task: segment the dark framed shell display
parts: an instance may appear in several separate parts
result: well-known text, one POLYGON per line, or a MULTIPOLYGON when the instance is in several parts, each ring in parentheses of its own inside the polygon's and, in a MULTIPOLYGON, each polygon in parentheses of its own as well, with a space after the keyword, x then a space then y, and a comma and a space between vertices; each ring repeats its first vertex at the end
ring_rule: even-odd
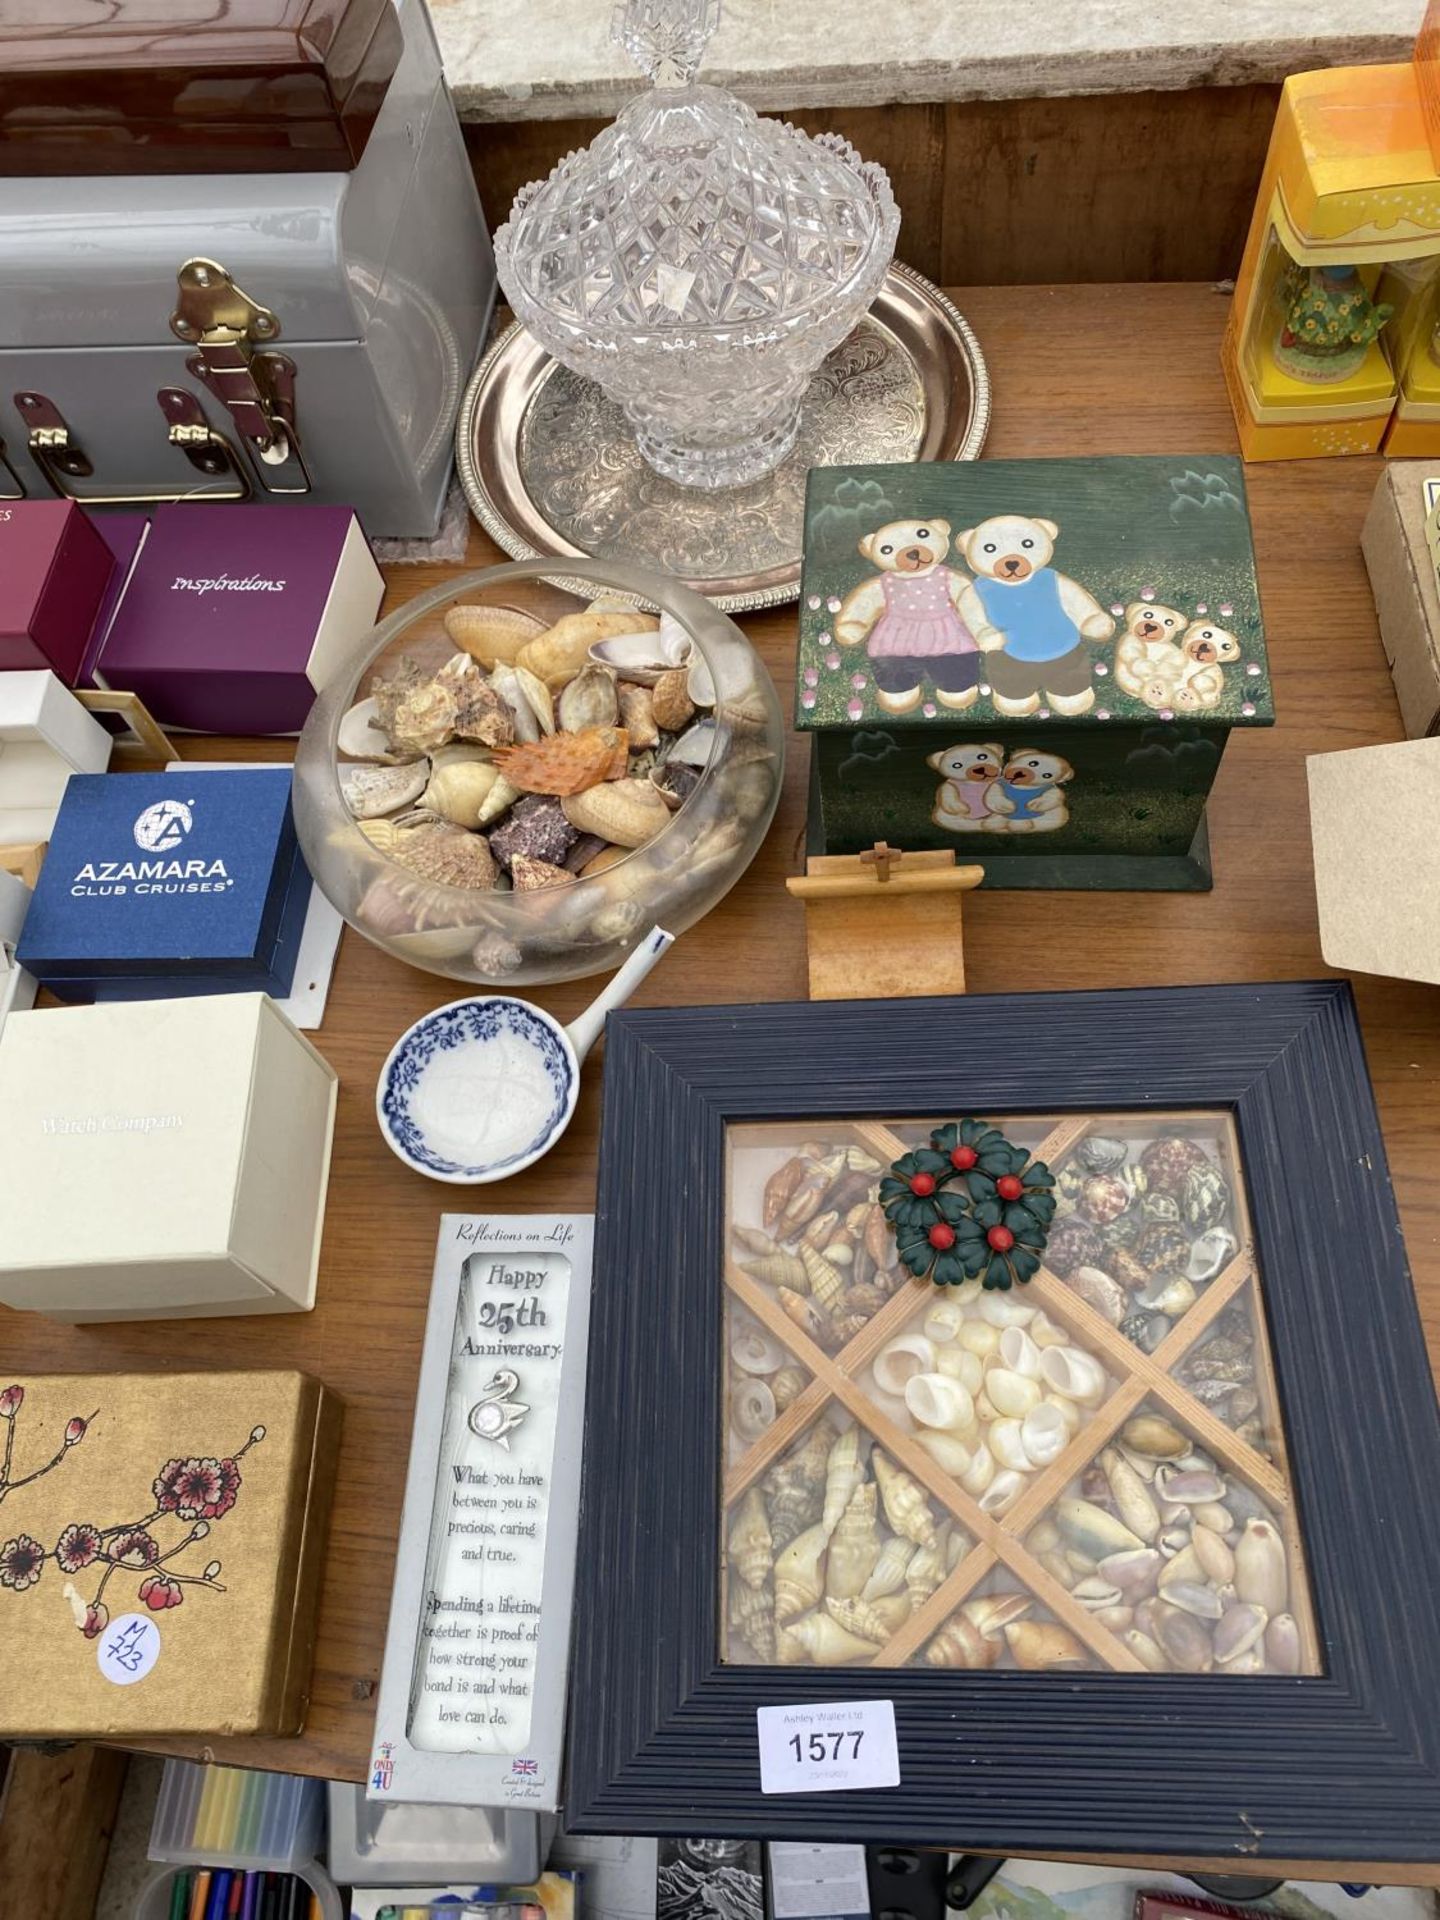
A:
POLYGON ((1338 1861, 1431 1859, 1440 1834, 1440 1738, 1426 1703, 1440 1697, 1440 1539, 1419 1521, 1440 1479, 1440 1421, 1348 987, 1314 984, 626 1012, 609 1023, 574 1673, 572 1720, 566 1816, 575 1830, 942 1842, 1009 1851, 1109 1850, 1338 1861), (756 1708, 893 1700, 902 1779, 894 1789, 761 1795, 756 1708))

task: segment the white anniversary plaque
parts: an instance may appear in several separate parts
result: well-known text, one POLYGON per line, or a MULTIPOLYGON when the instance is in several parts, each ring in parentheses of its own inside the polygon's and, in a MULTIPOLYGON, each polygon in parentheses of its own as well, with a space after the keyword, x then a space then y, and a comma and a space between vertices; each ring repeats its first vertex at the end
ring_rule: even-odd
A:
POLYGON ((555 1809, 558 1797, 577 1522, 592 1229, 590 1216, 446 1217, 442 1223, 423 1359, 368 1792, 371 1797, 555 1809))

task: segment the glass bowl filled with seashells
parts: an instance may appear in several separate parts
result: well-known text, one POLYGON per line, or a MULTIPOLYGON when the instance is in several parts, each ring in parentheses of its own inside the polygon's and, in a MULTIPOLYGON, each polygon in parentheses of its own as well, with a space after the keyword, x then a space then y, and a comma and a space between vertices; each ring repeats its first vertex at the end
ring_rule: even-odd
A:
POLYGON ((383 622, 318 697, 296 750, 294 810, 300 840, 316 884, 357 931, 409 965, 472 983, 509 987, 560 981, 612 970, 655 925, 679 934, 711 909, 747 868, 774 817, 783 771, 782 715, 770 676, 737 626, 708 601, 678 583, 621 564, 574 561, 559 582, 552 563, 511 563, 467 575, 412 600, 383 622))

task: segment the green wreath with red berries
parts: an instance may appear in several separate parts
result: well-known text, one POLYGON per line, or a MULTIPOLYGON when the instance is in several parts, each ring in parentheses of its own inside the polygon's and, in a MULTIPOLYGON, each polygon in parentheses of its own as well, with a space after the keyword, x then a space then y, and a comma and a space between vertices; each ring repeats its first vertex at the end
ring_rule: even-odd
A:
POLYGON ((1028 1281, 1038 1269, 1056 1208, 1051 1171, 984 1121, 968 1118, 933 1130, 928 1148, 916 1148, 895 1161, 879 1188, 879 1199, 895 1232, 900 1260, 916 1278, 931 1278, 937 1285, 955 1285, 979 1277, 986 1289, 1003 1290, 1028 1281))

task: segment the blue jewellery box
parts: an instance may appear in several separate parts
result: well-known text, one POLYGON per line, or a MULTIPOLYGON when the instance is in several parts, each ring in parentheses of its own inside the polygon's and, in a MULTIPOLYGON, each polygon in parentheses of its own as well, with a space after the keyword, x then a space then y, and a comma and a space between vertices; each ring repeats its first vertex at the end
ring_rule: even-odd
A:
POLYGON ((196 769, 192 778, 178 773, 74 775, 67 785, 24 931, 20 962, 57 996, 74 1002, 261 990, 282 998, 290 993, 312 885, 294 831, 289 767, 235 771, 196 769))

